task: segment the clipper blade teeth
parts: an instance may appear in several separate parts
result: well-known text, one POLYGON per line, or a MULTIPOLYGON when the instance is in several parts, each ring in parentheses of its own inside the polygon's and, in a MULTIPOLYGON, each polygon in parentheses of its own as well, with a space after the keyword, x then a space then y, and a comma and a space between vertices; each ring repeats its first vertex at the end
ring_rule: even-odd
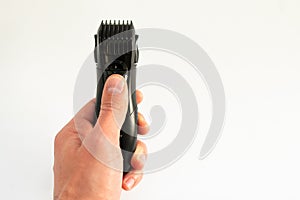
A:
POLYGON ((130 31, 128 30, 134 30, 133 24, 131 20, 122 21, 122 23, 119 19, 118 21, 114 20, 113 21, 109 20, 110 21, 104 20, 106 21, 103 20, 98 31, 100 41, 97 41, 100 43, 109 38, 115 35, 118 35, 112 38, 117 39, 133 39, 134 35, 135 35, 134 31, 130 31), (122 34, 119 34, 123 32, 124 32, 126 33, 122 34), (125 31, 129 31, 128 32, 125 32, 125 31))
POLYGON ((133 24, 131 20, 123 21, 117 20, 113 20, 106 21, 102 20, 101 24, 95 37, 95 56, 96 62, 99 60, 97 56, 101 54, 102 55, 110 55, 119 56, 128 53, 135 51, 136 53, 137 49, 136 42, 137 38, 133 24))

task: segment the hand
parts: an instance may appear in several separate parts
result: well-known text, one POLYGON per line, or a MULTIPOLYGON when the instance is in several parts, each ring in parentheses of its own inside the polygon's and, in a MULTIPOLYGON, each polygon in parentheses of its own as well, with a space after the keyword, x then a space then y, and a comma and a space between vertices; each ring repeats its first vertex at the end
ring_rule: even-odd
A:
MULTIPOLYGON (((131 163, 133 169, 124 176, 122 170, 123 164, 121 150, 119 147, 119 138, 120 128, 124 121, 128 105, 128 93, 125 80, 121 75, 113 75, 108 78, 104 87, 102 99, 101 108, 98 119, 95 119, 95 98, 86 104, 75 116, 57 135, 55 139, 54 166, 54 200, 76 199, 85 200, 103 199, 108 200, 119 200, 122 188, 125 190, 129 190, 136 186, 142 178, 142 172, 147 155, 147 150, 145 144, 137 140, 137 147, 132 158, 131 163)), ((143 117, 139 112, 138 117, 138 130, 139 134, 146 134, 150 128, 143 117)), ((137 103, 142 102, 142 93, 136 90, 137 103)))

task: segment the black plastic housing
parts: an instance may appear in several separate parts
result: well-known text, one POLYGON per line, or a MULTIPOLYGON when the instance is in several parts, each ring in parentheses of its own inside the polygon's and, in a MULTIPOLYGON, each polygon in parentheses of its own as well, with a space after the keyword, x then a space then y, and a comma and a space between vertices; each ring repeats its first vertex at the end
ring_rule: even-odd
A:
POLYGON ((136 148, 137 132, 137 107, 135 89, 136 91, 136 64, 138 60, 138 49, 136 43, 138 37, 135 33, 133 25, 131 21, 121 22, 102 21, 97 33, 95 36, 95 47, 94 54, 97 67, 97 87, 96 106, 95 110, 98 118, 101 107, 101 102, 104 85, 108 77, 113 74, 119 74, 125 77, 128 89, 128 109, 124 123, 120 132, 120 146, 122 150, 123 160, 123 172, 125 173, 130 171, 131 167, 131 161, 132 155, 136 148))

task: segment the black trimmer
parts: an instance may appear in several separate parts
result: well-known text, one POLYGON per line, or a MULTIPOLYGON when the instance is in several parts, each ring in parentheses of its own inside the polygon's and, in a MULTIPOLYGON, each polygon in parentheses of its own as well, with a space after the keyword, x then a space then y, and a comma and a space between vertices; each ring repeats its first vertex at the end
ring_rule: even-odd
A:
POLYGON ((136 64, 138 60, 138 49, 136 43, 138 37, 135 33, 134 27, 131 21, 121 22, 102 21, 97 33, 95 36, 95 46, 94 55, 97 68, 97 77, 98 85, 97 83, 96 110, 96 114, 98 119, 100 108, 103 89, 105 83, 108 77, 113 74, 119 74, 126 78, 128 90, 128 109, 125 121, 120 132, 120 146, 122 150, 123 160, 123 173, 129 172, 131 168, 131 164, 130 164, 132 155, 136 148, 137 132, 137 118, 138 116, 135 89, 136 91, 136 64))

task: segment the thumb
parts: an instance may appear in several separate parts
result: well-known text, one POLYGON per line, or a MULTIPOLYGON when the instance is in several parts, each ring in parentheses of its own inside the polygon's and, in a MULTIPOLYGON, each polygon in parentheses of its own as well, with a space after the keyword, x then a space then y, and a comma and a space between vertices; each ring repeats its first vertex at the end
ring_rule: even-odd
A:
POLYGON ((104 135, 111 143, 115 145, 119 145, 119 134, 125 119, 128 107, 128 91, 124 77, 117 74, 113 74, 107 79, 103 90, 101 102, 101 106, 99 115, 96 126, 100 126, 104 135))
POLYGON ((93 129, 84 139, 82 143, 83 147, 97 160, 109 167, 115 169, 122 170, 122 158, 121 151, 119 147, 119 139, 120 131, 121 127, 124 122, 127 110, 128 104, 128 91, 126 83, 124 78, 120 75, 114 74, 109 77, 106 81, 103 91, 102 96, 100 113, 96 123, 93 129))

